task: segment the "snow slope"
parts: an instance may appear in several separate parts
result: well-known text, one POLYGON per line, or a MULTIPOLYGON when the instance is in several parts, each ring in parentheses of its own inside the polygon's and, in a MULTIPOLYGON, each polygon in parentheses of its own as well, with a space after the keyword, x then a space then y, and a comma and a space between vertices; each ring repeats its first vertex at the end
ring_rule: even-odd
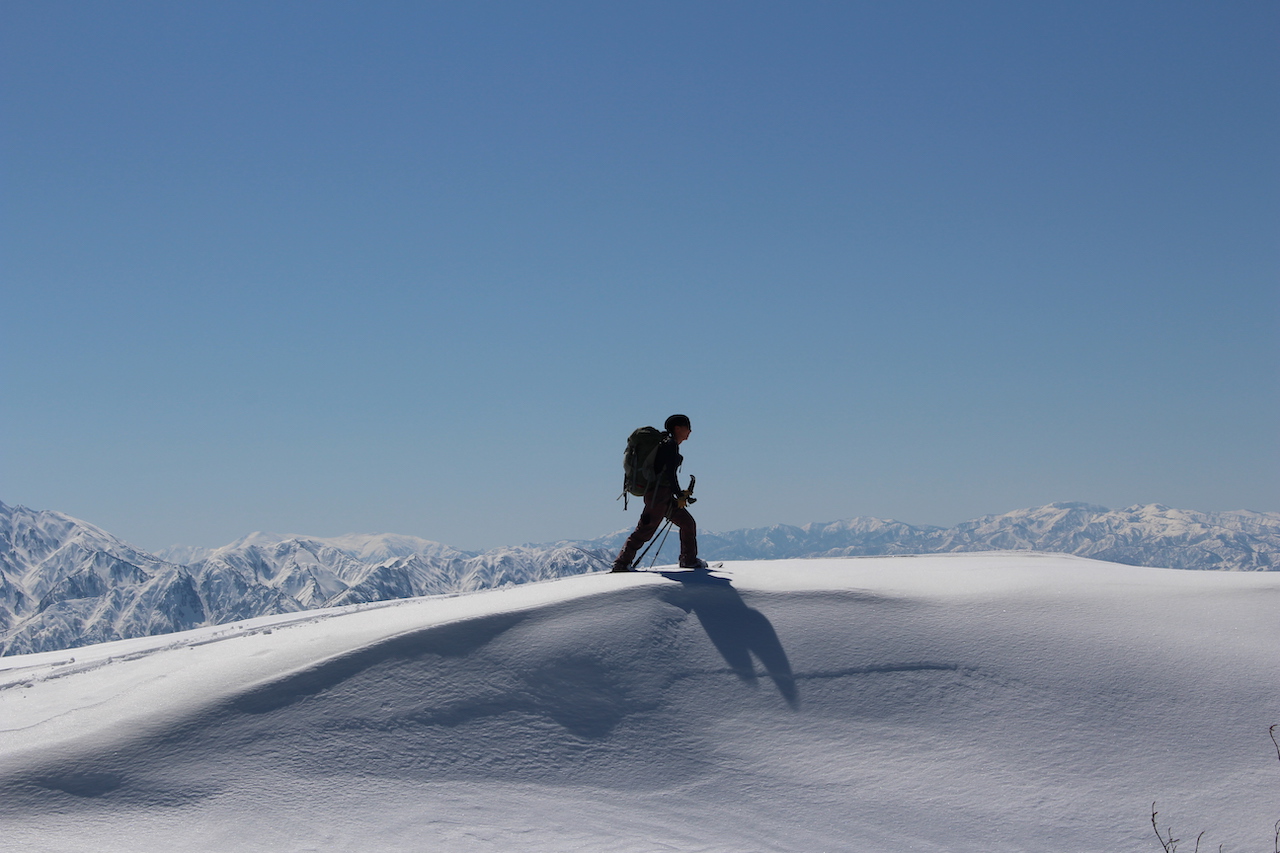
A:
POLYGON ((366 604, 0 660, 0 825, 8 848, 30 851, 302 851, 1105 851, 1157 849, 1150 827, 1151 802, 1183 838, 1204 830, 1206 849, 1267 849, 1280 811, 1280 765, 1266 729, 1280 720, 1280 574, 1197 573, 1116 565, 1061 555, 1003 553, 732 563, 713 574, 586 575, 478 593, 366 604))

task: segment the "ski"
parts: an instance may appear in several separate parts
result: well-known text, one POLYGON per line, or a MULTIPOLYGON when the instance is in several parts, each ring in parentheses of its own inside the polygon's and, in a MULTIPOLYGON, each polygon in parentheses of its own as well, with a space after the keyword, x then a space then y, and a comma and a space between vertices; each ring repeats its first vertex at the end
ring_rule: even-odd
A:
POLYGON ((676 566, 661 566, 645 568, 637 568, 621 571, 615 571, 601 572, 601 574, 653 573, 658 574, 686 574, 709 573, 713 571, 725 571, 723 562, 708 563, 705 568, 688 568, 676 566))

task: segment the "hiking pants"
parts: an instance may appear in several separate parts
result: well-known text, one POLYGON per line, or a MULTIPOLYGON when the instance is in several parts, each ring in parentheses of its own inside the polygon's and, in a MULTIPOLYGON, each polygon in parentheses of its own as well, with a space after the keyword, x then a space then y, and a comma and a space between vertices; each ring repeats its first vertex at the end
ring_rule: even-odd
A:
POLYGON ((644 496, 645 505, 636 528, 626 541, 622 550, 615 562, 615 567, 629 567, 640 549, 652 538, 667 517, 679 531, 680 550, 679 563, 691 562, 697 558, 696 523, 687 509, 676 508, 673 491, 669 488, 659 488, 644 496))

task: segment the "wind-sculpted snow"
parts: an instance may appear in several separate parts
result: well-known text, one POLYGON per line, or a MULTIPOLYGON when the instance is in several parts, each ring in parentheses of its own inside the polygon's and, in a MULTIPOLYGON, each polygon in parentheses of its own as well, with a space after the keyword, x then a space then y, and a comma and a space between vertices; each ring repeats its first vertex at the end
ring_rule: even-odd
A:
POLYGON ((715 572, 596 574, 473 594, 363 605, 43 655, 0 660, 0 822, 13 849, 137 853, 187 851, 635 851, 1013 851, 1149 849, 1151 801, 1183 837, 1206 829, 1205 844, 1241 851, 1270 845, 1280 771, 1266 728, 1280 719, 1280 636, 1274 630, 1280 574, 1174 572, 1045 555, 988 554, 735 563, 715 572))
MULTIPOLYGON (((226 623, 266 615, 435 594, 466 592, 580 574, 609 566, 627 530, 594 541, 502 548, 474 555, 429 540, 386 534, 317 538, 254 533, 230 545, 213 550, 169 549, 173 553, 200 558, 179 566, 139 550, 86 523, 55 512, 39 512, 0 504, 0 651, 18 654, 226 623)), ((890 520, 867 518, 797 527, 783 525, 724 533, 700 532, 701 555, 712 560, 910 554, 966 551, 1021 550, 1069 553, 1134 565, 1217 570, 1274 570, 1280 567, 1280 513, 1198 513, 1155 505, 1114 511, 1085 504, 1063 503, 974 520, 952 528, 920 527, 890 520)), ((674 562, 676 543, 672 540, 649 556, 650 563, 674 562)))

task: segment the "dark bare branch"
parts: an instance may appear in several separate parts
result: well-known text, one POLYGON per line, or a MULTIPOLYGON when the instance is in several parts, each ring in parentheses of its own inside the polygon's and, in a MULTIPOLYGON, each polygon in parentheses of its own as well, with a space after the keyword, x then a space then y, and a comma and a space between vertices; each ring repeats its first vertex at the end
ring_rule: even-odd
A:
POLYGON ((1152 803, 1151 822, 1156 835, 1159 842, 1166 853, 1176 853, 1177 845, 1181 839, 1173 839, 1171 827, 1166 829, 1167 837, 1161 834, 1158 826, 1157 819, 1156 802, 1152 803))

